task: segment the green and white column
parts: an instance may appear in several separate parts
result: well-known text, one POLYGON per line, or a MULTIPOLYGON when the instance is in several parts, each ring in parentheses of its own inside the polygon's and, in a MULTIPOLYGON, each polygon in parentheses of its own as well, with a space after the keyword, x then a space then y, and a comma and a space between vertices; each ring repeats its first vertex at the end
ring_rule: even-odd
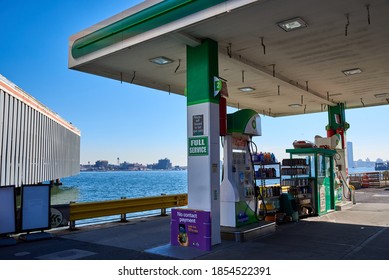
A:
POLYGON ((219 118, 219 96, 215 96, 214 91, 214 77, 218 75, 218 43, 209 39, 205 39, 199 46, 193 47, 187 46, 187 123, 188 145, 188 208, 210 212, 211 216, 212 246, 221 242, 220 231, 220 153, 219 118))
POLYGON ((336 134, 340 136, 340 147, 336 149, 338 154, 335 158, 335 163, 338 170, 340 176, 339 180, 343 181, 346 184, 341 184, 341 188, 336 188, 335 193, 335 199, 339 204, 343 199, 342 193, 343 194, 345 185, 348 186, 348 174, 347 145, 347 141, 346 132, 350 127, 349 123, 346 122, 345 105, 344 103, 340 103, 335 106, 328 106, 328 124, 326 127, 327 133, 327 137, 331 137, 336 134))

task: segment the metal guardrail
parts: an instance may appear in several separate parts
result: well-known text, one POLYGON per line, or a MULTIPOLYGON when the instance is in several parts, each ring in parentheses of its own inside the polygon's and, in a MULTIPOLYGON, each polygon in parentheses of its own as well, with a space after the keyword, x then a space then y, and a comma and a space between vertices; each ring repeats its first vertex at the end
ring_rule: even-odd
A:
POLYGON ((376 187, 385 186, 388 184, 389 178, 389 171, 376 171, 374 172, 364 172, 351 174, 349 175, 350 181, 351 184, 356 185, 354 186, 358 188, 361 187, 376 187))
POLYGON ((114 215, 121 215, 121 221, 125 220, 126 213, 130 213, 161 209, 161 215, 166 214, 166 208, 185 206, 188 204, 188 194, 176 194, 174 195, 165 195, 148 197, 138 198, 124 198, 116 200, 112 200, 95 202, 70 203, 70 212, 69 214, 70 230, 75 230, 75 221, 84 219, 95 218, 114 215))

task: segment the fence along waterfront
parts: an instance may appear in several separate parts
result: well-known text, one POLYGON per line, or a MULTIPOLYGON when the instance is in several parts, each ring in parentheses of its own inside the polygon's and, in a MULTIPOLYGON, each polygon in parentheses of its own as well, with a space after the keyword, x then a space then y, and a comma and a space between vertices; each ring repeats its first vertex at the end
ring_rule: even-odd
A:
POLYGON ((42 182, 74 175, 79 173, 80 152, 80 131, 76 128, 4 77, 0 75, 0 186, 12 185, 19 186, 26 184, 36 184, 42 182))

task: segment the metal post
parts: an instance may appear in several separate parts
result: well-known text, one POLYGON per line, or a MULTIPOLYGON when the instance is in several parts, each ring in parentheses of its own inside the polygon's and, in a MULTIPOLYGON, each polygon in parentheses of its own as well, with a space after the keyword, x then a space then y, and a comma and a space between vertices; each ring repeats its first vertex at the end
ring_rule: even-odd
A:
MULTIPOLYGON (((126 213, 121 213, 121 218, 120 222, 127 222, 126 215, 126 213)), ((126 199, 126 197, 121 197, 121 199, 126 199)))
MULTIPOLYGON (((166 208, 161 208, 161 216, 167 216, 167 213, 166 208)), ((162 193, 161 196, 166 196, 166 194, 162 193)))
POLYGON ((75 221, 69 221, 69 230, 73 231, 73 230, 77 229, 75 227, 75 221))
POLYGON ((353 204, 356 204, 355 195, 355 187, 353 185, 349 185, 349 189, 351 190, 351 200, 353 204))
MULTIPOLYGON (((76 229, 75 224, 75 220, 70 220, 69 223, 69 230, 73 231, 74 230, 76 229)), ((74 201, 70 201, 69 204, 73 204, 75 203, 74 201)))

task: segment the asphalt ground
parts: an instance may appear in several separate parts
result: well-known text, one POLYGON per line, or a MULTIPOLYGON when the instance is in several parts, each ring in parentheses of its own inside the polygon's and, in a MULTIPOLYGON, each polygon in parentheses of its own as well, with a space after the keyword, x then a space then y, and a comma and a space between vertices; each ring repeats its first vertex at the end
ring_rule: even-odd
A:
POLYGON ((67 229, 48 231, 53 237, 49 239, 30 241, 23 241, 15 236, 16 244, 0 247, 0 260, 170 260, 175 259, 192 260, 296 260, 389 260, 389 189, 383 188, 356 189, 356 204, 345 204, 340 211, 334 211, 323 216, 311 217, 295 222, 277 225, 273 233, 243 242, 237 242, 223 239, 221 244, 213 246, 211 251, 201 251, 196 249, 173 246, 169 245, 170 235, 170 216, 160 217, 149 217, 130 220, 126 223, 115 222, 81 227, 74 232, 67 229))

